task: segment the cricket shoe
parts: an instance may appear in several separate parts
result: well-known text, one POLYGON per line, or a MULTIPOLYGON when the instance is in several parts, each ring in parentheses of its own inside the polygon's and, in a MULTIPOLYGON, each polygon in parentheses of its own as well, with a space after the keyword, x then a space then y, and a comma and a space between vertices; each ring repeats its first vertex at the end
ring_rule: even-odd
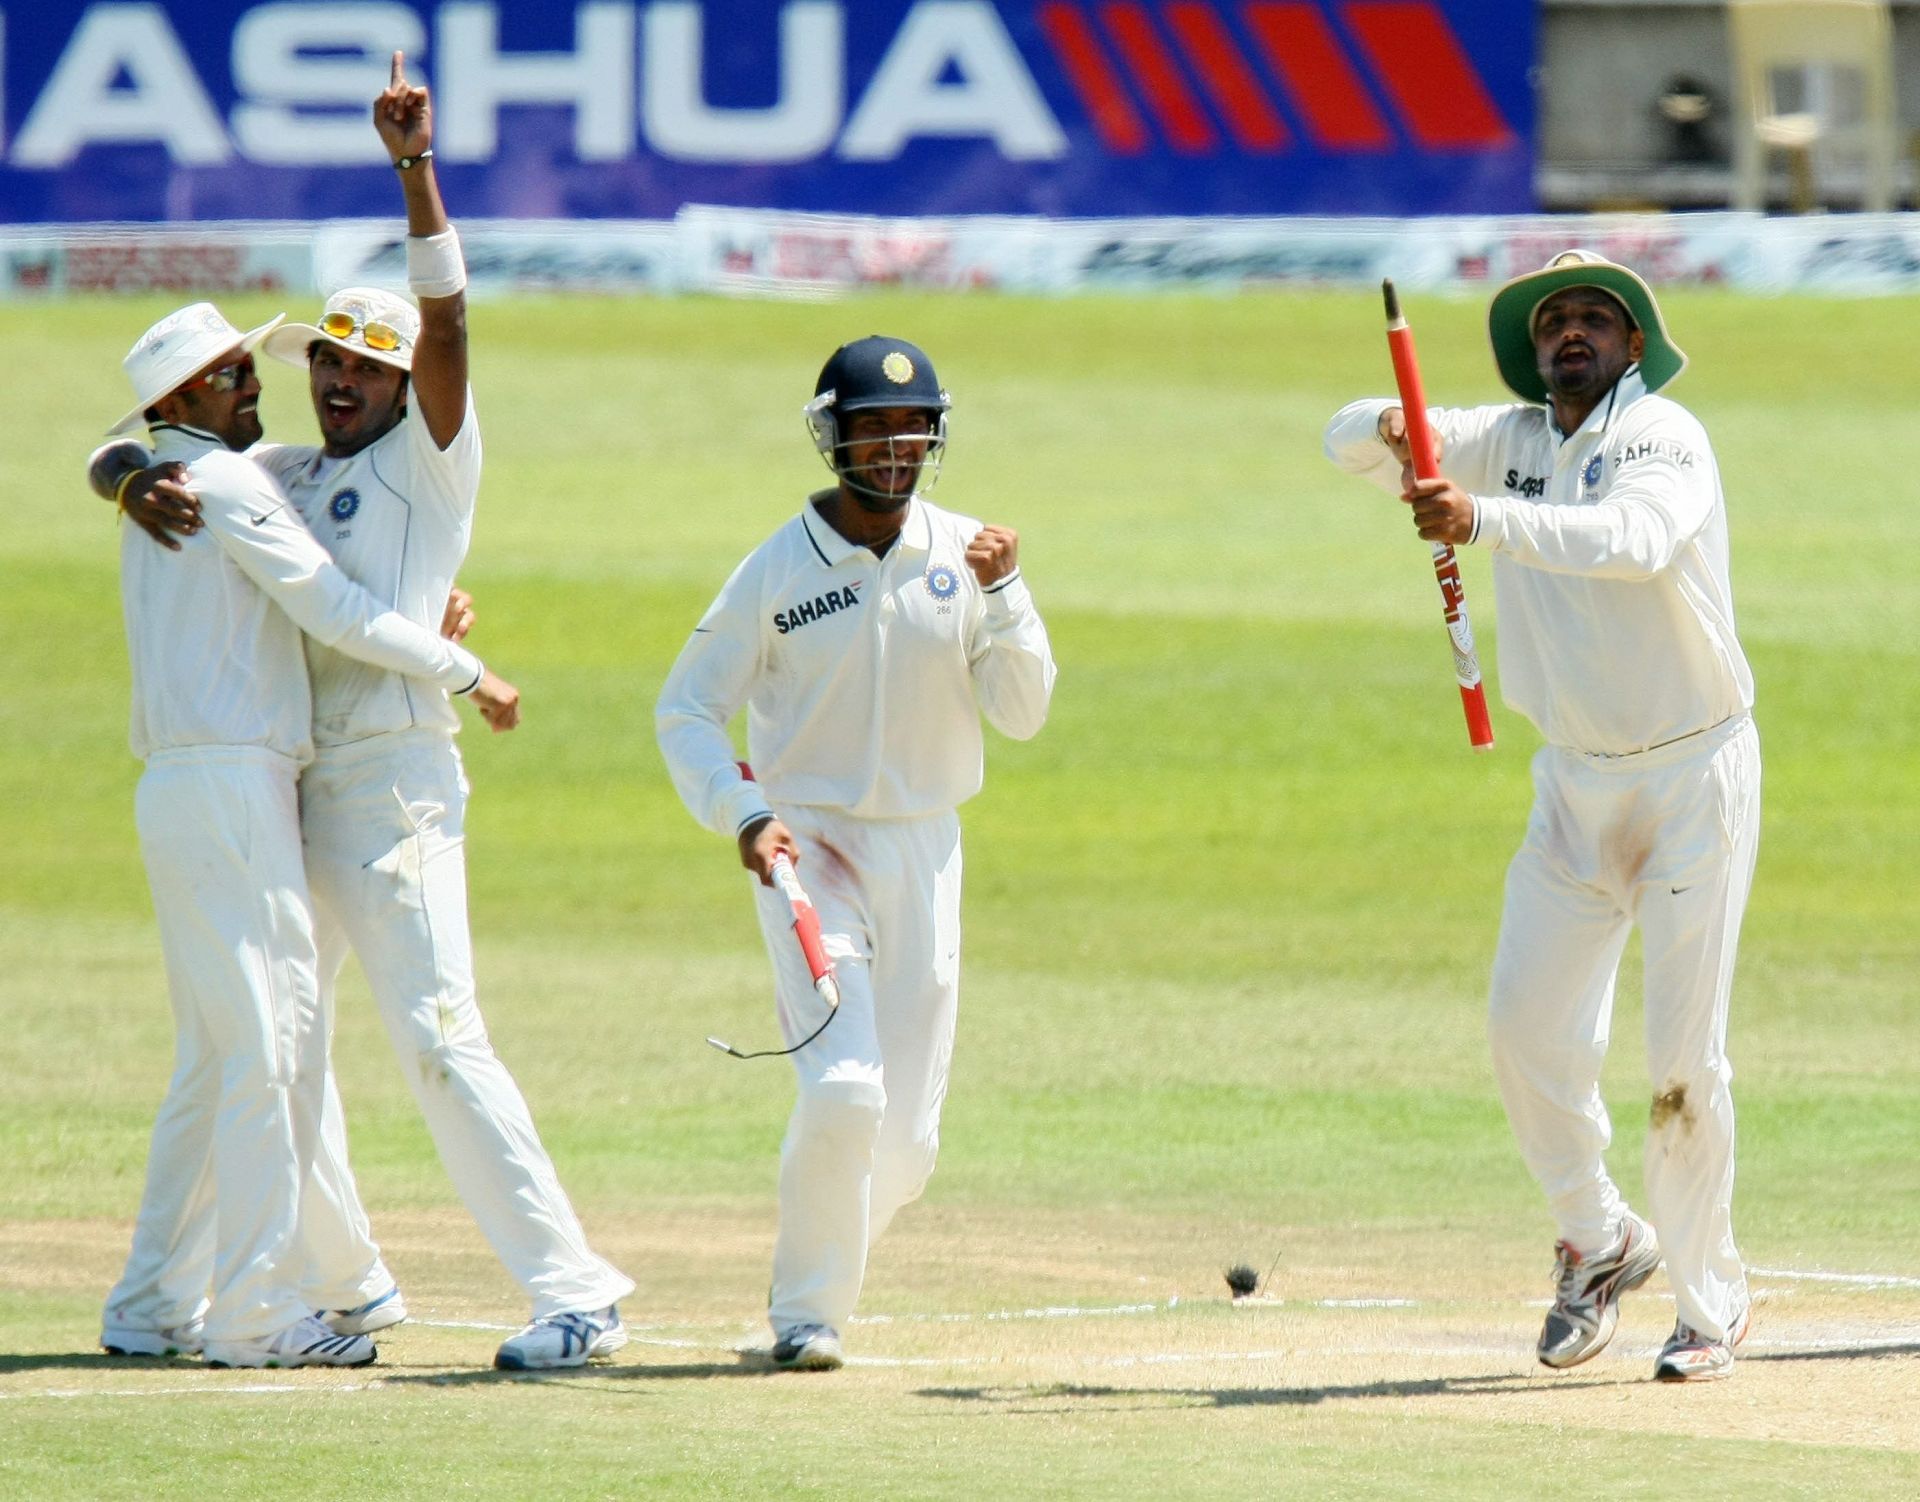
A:
POLYGON ((615 1304, 589 1312, 565 1312, 535 1319, 501 1345, 494 1360, 495 1369, 513 1371, 540 1370, 584 1366, 590 1358, 609 1356, 627 1343, 628 1335, 615 1304))
POLYGON ((337 1333, 343 1335, 369 1335, 400 1324, 408 1318, 408 1311, 400 1291, 395 1287, 382 1296, 350 1309, 340 1310, 315 1310, 315 1316, 337 1333))
POLYGON ((770 1352, 774 1365, 781 1370, 804 1371, 832 1371, 843 1367, 845 1359, 837 1332, 830 1327, 819 1324, 802 1324, 787 1328, 778 1336, 770 1352))
POLYGON ((1750 1327, 1751 1307, 1750 1302, 1738 1315, 1728 1340, 1716 1341, 1692 1329, 1683 1320, 1677 1322, 1656 1363, 1654 1379, 1665 1382, 1690 1382, 1714 1380, 1730 1375, 1734 1364, 1733 1350, 1745 1339, 1750 1327))
POLYGON ((108 1323, 102 1329, 100 1343, 106 1354, 112 1356, 170 1357, 200 1354, 203 1348, 203 1324, 197 1319, 187 1324, 166 1329, 108 1323))
POLYGON ((374 1343, 362 1335, 340 1335, 314 1316, 305 1316, 276 1335, 256 1340, 230 1341, 208 1341, 204 1347, 208 1366, 219 1368, 291 1368, 311 1366, 359 1367, 371 1364, 378 1356, 374 1343))
POLYGON ((1556 1244, 1556 1296, 1544 1322, 1536 1353, 1543 1364, 1558 1370, 1573 1367, 1601 1353, 1617 1329, 1619 1296, 1643 1285, 1660 1265, 1661 1254, 1653 1226, 1628 1210, 1619 1241, 1603 1251, 1584 1256, 1564 1240, 1556 1244))

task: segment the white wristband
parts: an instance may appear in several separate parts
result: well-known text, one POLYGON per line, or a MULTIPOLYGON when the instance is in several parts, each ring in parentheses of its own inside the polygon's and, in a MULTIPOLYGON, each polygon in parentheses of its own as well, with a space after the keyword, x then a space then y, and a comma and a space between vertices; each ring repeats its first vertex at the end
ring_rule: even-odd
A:
POLYGON ((409 288, 416 297, 450 297, 463 291, 468 283, 457 231, 450 227, 446 231, 430 236, 410 236, 406 240, 409 288))

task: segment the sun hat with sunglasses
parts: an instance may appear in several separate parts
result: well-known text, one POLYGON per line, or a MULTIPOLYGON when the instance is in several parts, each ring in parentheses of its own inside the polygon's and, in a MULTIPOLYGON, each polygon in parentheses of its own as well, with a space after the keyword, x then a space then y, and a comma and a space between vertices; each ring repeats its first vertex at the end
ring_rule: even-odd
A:
POLYGON ((408 372, 421 323, 417 308, 403 296, 381 289, 359 287, 343 289, 329 297, 316 324, 285 324, 265 343, 264 352, 275 359, 303 367, 309 363, 309 351, 315 342, 327 343, 408 372))
POLYGON ((163 398, 203 377, 212 389, 229 391, 244 383, 245 375, 229 372, 284 321, 284 313, 243 334, 210 302, 199 302, 170 313, 143 333, 123 360, 123 367, 137 399, 134 407, 108 430, 110 435, 123 433, 141 424, 145 413, 163 398))

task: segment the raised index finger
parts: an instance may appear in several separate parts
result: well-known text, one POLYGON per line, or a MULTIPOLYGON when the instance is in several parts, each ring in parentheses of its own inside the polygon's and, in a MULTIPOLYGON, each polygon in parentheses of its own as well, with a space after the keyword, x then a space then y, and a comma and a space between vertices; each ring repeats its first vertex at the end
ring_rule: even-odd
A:
POLYGON ((404 75, 404 53, 397 49, 392 56, 390 83, 389 87, 396 90, 403 88, 406 82, 404 75))

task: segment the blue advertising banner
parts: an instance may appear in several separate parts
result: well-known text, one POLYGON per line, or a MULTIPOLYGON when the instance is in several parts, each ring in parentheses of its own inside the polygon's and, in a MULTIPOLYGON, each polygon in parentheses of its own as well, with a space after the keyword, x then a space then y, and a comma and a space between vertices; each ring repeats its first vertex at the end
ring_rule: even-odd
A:
POLYGON ((1214 215, 1514 213, 1532 208, 1534 0, 606 0, 166 0, 0 0, 0 222, 330 218, 393 214, 396 200, 368 114, 396 48, 434 89, 437 169, 456 213, 516 218, 667 218, 685 202, 874 214, 1214 215))

